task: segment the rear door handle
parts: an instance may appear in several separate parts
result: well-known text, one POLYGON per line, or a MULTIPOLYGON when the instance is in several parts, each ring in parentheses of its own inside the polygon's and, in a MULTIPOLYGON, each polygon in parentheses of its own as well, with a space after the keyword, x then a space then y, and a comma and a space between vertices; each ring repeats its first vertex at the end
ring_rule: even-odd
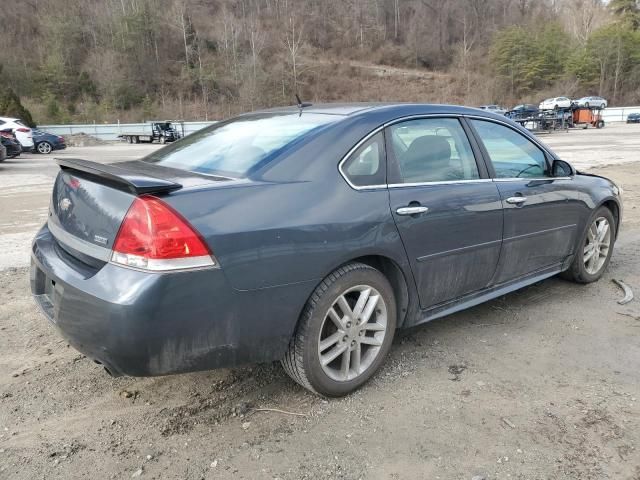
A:
POLYGON ((520 205, 527 201, 527 198, 522 196, 513 196, 515 197, 510 197, 506 199, 506 202, 510 204, 520 205))
POLYGON ((405 207, 401 207, 396 210, 397 215, 412 215, 425 213, 428 211, 428 207, 422 206, 409 206, 405 207))

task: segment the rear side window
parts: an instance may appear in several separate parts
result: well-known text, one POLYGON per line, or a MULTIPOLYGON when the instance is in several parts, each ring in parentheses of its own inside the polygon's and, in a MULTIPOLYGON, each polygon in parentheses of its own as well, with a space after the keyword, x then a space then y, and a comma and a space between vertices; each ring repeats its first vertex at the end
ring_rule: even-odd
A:
POLYGON ((172 168, 207 174, 243 177, 271 160, 288 147, 325 126, 342 118, 334 115, 307 113, 301 114, 297 113, 275 113, 259 114, 241 117, 207 127, 145 157, 144 161, 172 168))
POLYGON ((373 136, 359 147, 348 159, 342 167, 342 171, 352 184, 358 186, 367 186, 382 185, 386 183, 386 171, 384 151, 384 135, 380 132, 373 136))
POLYGON ((479 178, 478 167, 466 134, 459 121, 453 118, 431 118, 406 121, 390 126, 389 131, 394 157, 398 166, 401 183, 417 183, 470 180, 479 178))
POLYGON ((496 123, 480 120, 471 120, 488 153, 495 172, 496 178, 539 178, 549 175, 546 160, 543 151, 527 138, 507 127, 496 123))

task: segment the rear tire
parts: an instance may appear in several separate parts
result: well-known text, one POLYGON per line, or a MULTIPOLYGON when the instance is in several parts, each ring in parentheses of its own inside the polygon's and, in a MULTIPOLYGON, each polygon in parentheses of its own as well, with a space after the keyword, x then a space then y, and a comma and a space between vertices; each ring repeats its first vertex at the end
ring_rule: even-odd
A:
POLYGON ((360 387, 372 377, 384 360, 391 346, 396 326, 396 308, 393 290, 387 279, 380 271, 361 263, 351 263, 337 269, 323 280, 308 300, 284 358, 281 362, 288 375, 300 385, 317 394, 334 397, 344 396, 360 387))
POLYGON ((37 144, 36 149, 38 153, 43 154, 49 154, 53 151, 52 145, 48 142, 44 141, 37 144))
POLYGON ((613 215, 609 209, 603 206, 598 209, 590 220, 589 225, 580 242, 576 250, 574 259, 569 269, 560 275, 565 279, 584 284, 595 282, 601 278, 609 263, 613 251, 616 235, 616 224, 613 215), (606 223, 608 231, 601 235, 601 229, 606 223))

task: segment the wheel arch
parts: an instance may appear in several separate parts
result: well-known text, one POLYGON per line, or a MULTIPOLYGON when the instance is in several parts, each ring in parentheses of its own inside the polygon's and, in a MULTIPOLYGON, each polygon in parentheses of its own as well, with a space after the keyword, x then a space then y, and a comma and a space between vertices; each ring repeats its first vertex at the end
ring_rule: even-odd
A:
POLYGON ((620 207, 617 201, 612 198, 609 198, 600 203, 595 210, 603 206, 610 210, 614 218, 616 224, 615 233, 617 238, 619 230, 620 222, 621 219, 620 214, 620 207))

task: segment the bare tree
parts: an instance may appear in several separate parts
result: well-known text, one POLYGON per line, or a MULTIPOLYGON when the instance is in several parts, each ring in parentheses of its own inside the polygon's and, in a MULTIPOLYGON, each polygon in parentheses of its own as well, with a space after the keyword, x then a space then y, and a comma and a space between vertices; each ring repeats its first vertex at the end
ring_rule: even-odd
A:
POLYGON ((288 53, 291 70, 293 85, 293 91, 297 93, 298 91, 298 79, 299 57, 301 47, 303 43, 303 25, 298 23, 298 21, 293 14, 289 16, 287 29, 285 31, 285 40, 288 53))

